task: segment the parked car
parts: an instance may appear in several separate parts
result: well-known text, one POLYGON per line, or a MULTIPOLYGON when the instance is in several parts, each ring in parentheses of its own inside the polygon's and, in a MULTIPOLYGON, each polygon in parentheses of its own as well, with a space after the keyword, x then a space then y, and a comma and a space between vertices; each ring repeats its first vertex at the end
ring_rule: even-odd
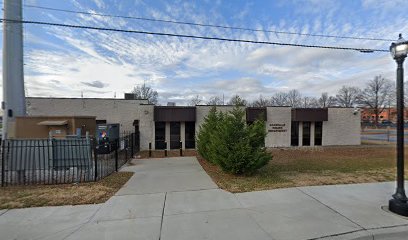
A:
POLYGON ((377 126, 382 127, 395 127, 396 125, 396 124, 388 120, 384 120, 377 126))

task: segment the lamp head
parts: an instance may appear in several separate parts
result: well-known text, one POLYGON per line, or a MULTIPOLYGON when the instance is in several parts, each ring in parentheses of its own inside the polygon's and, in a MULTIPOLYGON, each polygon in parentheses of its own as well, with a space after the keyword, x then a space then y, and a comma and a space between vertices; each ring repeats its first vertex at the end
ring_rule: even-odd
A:
POLYGON ((402 58, 403 59, 407 56, 408 52, 408 41, 405 40, 402 36, 402 34, 399 34, 399 39, 395 42, 392 43, 390 47, 390 52, 392 56, 394 59, 398 59, 402 58))

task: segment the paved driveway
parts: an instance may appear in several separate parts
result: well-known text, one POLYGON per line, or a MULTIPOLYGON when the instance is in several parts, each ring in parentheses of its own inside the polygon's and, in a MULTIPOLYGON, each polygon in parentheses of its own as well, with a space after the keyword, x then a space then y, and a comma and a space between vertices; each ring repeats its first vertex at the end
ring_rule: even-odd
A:
POLYGON ((295 188, 234 194, 218 189, 194 157, 161 159, 134 160, 131 166, 123 167, 122 171, 135 171, 134 175, 124 187, 113 197, 103 204, 95 205, 52 207, 0 211, 0 239, 118 239, 169 240, 232 239, 236 240, 261 239, 314 239, 318 238, 337 239, 371 239, 375 236, 380 239, 405 239, 408 229, 408 220, 383 210, 381 206, 386 204, 394 189, 394 185, 390 183, 343 185, 295 188))

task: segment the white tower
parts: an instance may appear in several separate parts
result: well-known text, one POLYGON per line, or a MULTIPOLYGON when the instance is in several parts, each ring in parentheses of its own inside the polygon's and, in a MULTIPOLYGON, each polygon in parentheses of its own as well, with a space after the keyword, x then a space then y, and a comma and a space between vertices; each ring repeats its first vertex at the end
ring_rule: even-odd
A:
POLYGON ((2 107, 4 111, 3 122, 3 140, 9 137, 8 133, 14 126, 16 116, 22 116, 26 115, 26 108, 24 84, 23 57, 23 41, 22 22, 11 22, 6 20, 22 21, 22 0, 4 0, 4 19, 6 19, 3 23, 3 102, 2 107))

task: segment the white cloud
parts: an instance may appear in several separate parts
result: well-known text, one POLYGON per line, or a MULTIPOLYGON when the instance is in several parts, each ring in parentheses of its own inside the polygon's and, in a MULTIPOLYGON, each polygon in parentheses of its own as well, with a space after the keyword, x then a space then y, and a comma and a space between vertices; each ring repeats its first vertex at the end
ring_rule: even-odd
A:
MULTIPOLYGON (((363 54, 358 52, 271 46, 155 36, 50 27, 43 27, 36 31, 26 30, 26 44, 33 46, 26 49, 25 58, 26 64, 25 69, 28 92, 30 96, 79 96, 82 90, 87 97, 112 97, 114 92, 119 95, 130 90, 136 85, 145 82, 158 90, 161 102, 175 101, 179 104, 187 103, 188 99, 198 94, 207 100, 213 95, 228 97, 239 94, 250 100, 256 98, 261 94, 265 96, 271 95, 275 92, 297 89, 310 96, 317 95, 324 91, 334 94, 341 85, 352 85, 363 86, 365 82, 377 74, 382 74, 390 79, 394 78, 394 64, 388 54, 363 54), (48 41, 47 36, 53 39, 48 41)), ((333 17, 333 12, 341 7, 334 1, 312 1, 290 4, 309 17, 304 21, 287 18, 273 21, 255 22, 254 28, 262 28, 271 30, 310 33, 323 33, 333 35, 346 35, 359 37, 376 36, 383 37, 396 36, 399 31, 408 32, 407 18, 392 18, 386 23, 381 20, 366 21, 349 19, 346 15, 333 17), (315 15, 309 15, 316 10, 315 15)), ((231 37, 243 39, 326 45, 336 45, 387 49, 389 43, 368 41, 324 38, 314 38, 302 36, 206 28, 85 15, 79 15, 79 19, 69 18, 62 18, 57 15, 47 15, 53 21, 98 26, 211 36, 231 37)), ((120 7, 136 16, 150 16, 161 19, 191 21, 203 23, 224 24, 231 19, 217 11, 217 4, 210 12, 206 12, 191 2, 172 4, 166 2, 163 11, 148 5, 148 1, 137 1, 138 9, 128 9, 123 1, 120 7)), ((94 0, 98 10, 89 10, 82 1, 70 0, 79 10, 96 12, 102 9, 106 14, 108 1, 103 2, 94 0)), ((361 4, 369 9, 373 4, 367 1, 361 4)), ((252 9, 244 6, 241 10, 246 14, 252 9)))
POLYGON ((105 4, 103 0, 92 0, 98 8, 103 8, 101 9, 105 8, 105 4))

